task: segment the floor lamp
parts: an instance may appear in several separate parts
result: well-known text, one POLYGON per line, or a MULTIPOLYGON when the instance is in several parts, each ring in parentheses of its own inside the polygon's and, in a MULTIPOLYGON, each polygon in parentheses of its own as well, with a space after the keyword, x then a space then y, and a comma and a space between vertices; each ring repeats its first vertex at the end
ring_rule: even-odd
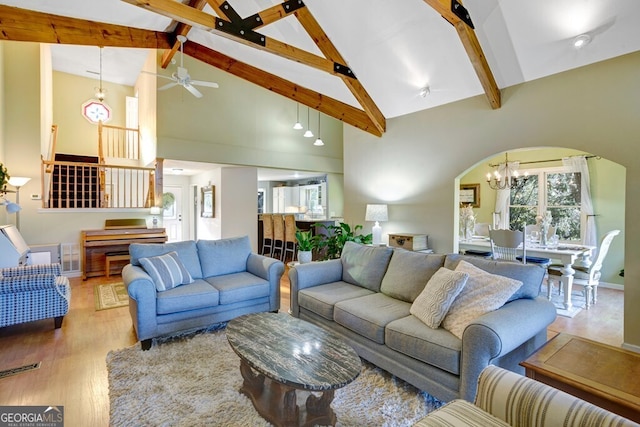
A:
MULTIPOLYGON (((28 177, 11 177, 8 182, 8 184, 16 188, 16 203, 19 207, 20 202, 19 197, 20 188, 32 179, 28 177)), ((20 231, 20 208, 16 212, 16 228, 20 231)))

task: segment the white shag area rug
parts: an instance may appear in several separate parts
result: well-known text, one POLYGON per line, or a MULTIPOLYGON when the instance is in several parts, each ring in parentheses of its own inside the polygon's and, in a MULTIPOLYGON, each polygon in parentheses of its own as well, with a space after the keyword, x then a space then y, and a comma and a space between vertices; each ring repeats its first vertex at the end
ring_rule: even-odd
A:
MULTIPOLYGON (((114 427, 125 426, 217 426, 232 427, 271 426, 268 422, 259 416, 249 399, 238 391, 243 381, 239 371, 240 360, 228 344, 224 330, 159 343, 155 342, 150 350, 142 352, 139 344, 128 348, 109 352, 107 360, 110 406, 110 425, 114 427)), ((410 426, 443 403, 368 363, 364 363, 360 376, 352 383, 336 391, 332 405, 337 417, 337 426, 410 426)))

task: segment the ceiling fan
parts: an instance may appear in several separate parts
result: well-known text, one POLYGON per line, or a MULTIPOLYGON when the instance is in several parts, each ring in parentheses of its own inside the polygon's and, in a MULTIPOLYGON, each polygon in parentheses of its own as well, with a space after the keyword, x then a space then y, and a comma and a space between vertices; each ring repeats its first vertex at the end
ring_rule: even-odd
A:
POLYGON ((152 74, 158 77, 170 80, 172 82, 158 88, 159 91, 165 90, 180 85, 186 89, 197 98, 201 98, 203 95, 195 86, 199 86, 215 88, 219 87, 218 83, 196 80, 192 80, 186 68, 183 67, 183 45, 187 38, 183 35, 178 35, 177 38, 180 43, 180 49, 181 55, 180 60, 180 64, 177 68, 176 72, 169 76, 143 71, 148 74, 152 74))

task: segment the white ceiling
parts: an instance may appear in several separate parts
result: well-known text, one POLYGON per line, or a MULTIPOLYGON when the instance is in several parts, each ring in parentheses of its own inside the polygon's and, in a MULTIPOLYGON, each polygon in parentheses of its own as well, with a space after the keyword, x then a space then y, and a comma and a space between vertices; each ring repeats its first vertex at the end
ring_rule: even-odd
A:
MULTIPOLYGON (((387 119, 482 94, 482 88, 454 28, 422 0, 305 0, 306 5, 340 52, 387 119), (430 86, 430 94, 423 98, 418 93, 426 85, 430 86)), ((465 0, 464 4, 470 12, 477 35, 497 83, 500 88, 536 79, 624 54, 640 50, 640 27, 636 20, 640 15, 640 0, 465 0), (592 38, 591 43, 581 49, 572 48, 572 38, 587 32, 592 38)), ((308 67, 234 42, 201 30, 192 29, 188 38, 220 52, 311 89, 355 106, 356 101, 340 79, 308 67)), ((169 19, 118 0, 0 0, 1 4, 50 13, 165 32, 172 24, 169 19)), ((146 55, 144 50, 105 48, 103 52, 103 80, 133 85, 146 55)), ((52 46, 54 69, 95 78, 99 67, 99 49, 95 47, 65 46, 52 46)), ((264 28, 264 34, 317 54, 318 49, 294 17, 290 16, 264 28)), ((275 0, 229 0, 242 17, 281 2, 275 0)))
MULTIPOLYGON (((199 162, 166 159, 163 163, 163 170, 165 174, 172 175, 179 175, 190 176, 224 167, 233 167, 233 166, 218 164, 199 162)), ((258 168, 257 175, 259 181, 285 181, 311 178, 323 176, 321 173, 280 169, 258 168)))

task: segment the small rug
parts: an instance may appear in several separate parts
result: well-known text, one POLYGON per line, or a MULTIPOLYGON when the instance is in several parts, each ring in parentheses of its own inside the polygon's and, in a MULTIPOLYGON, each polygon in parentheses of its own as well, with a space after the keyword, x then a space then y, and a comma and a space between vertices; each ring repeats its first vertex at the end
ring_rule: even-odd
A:
MULTIPOLYGON (((582 310, 585 305, 585 298, 581 287, 577 287, 580 289, 573 289, 571 299, 573 305, 570 310, 564 309, 564 294, 560 294, 558 291, 558 285, 554 283, 554 287, 552 292, 551 299, 556 308, 557 314, 564 317, 572 318, 582 311, 582 310)), ((546 297, 547 293, 547 286, 546 282, 542 285, 541 294, 546 297)))
MULTIPOLYGON (((238 391, 243 381, 239 370, 240 360, 228 344, 224 330, 159 343, 155 341, 151 349, 143 352, 138 344, 128 348, 109 352, 107 356, 110 408, 110 427, 137 425, 154 426, 239 426, 246 427, 271 425, 260 417, 249 399, 238 391)), ((336 391, 332 407, 337 417, 337 426, 410 426, 443 403, 370 364, 365 363, 361 374, 355 381, 336 391)))
POLYGON ((94 292, 95 310, 97 311, 121 307, 128 305, 128 295, 123 282, 97 285, 94 288, 94 292))

